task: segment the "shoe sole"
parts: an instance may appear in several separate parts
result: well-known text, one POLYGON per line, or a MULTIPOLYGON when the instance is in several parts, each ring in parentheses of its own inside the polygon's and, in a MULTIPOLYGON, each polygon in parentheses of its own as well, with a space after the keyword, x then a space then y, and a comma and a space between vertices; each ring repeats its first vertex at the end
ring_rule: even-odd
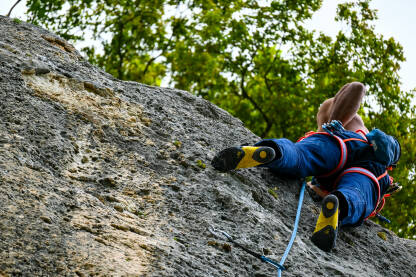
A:
POLYGON ((333 195, 328 195, 323 200, 321 212, 319 216, 315 230, 311 238, 312 242, 319 248, 324 251, 329 252, 335 247, 338 230, 338 220, 339 202, 337 197, 333 195))
POLYGON ((262 164, 267 163, 273 160, 275 156, 275 152, 273 148, 265 146, 256 147, 246 146, 241 147, 233 147, 225 149, 218 153, 214 158, 211 163, 214 168, 220 171, 229 171, 234 169, 243 168, 253 167, 262 164))

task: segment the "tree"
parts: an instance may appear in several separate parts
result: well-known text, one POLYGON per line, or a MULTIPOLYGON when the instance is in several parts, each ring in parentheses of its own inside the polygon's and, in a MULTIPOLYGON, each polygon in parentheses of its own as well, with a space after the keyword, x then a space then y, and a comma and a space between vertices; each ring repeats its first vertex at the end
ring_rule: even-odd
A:
POLYGON ((369 7, 369 0, 363 0, 338 5, 336 20, 344 23, 345 29, 337 34, 335 39, 306 28, 307 21, 321 5, 322 0, 283 0, 279 1, 235 0, 122 0, 118 1, 80 0, 28 0, 29 18, 32 22, 46 27, 75 43, 89 37, 94 41, 101 41, 101 50, 96 46, 90 45, 82 49, 89 60, 120 79, 136 81, 152 85, 160 85, 163 79, 176 88, 187 90, 211 101, 238 117, 254 132, 262 137, 286 137, 295 140, 307 130, 316 129, 315 116, 320 103, 325 99, 333 96, 342 85, 350 81, 360 81, 368 86, 368 97, 363 109, 365 124, 370 127, 376 126, 398 137, 402 143, 403 153, 400 166, 394 173, 405 188, 389 202, 384 213, 394 219, 389 227, 403 237, 415 237, 416 202, 410 196, 415 190, 414 178, 415 164, 412 158, 416 151, 413 135, 415 128, 415 111, 411 103, 411 93, 401 91, 398 71, 404 58, 402 48, 393 38, 386 39, 381 35, 375 33, 372 23, 377 13, 369 7))

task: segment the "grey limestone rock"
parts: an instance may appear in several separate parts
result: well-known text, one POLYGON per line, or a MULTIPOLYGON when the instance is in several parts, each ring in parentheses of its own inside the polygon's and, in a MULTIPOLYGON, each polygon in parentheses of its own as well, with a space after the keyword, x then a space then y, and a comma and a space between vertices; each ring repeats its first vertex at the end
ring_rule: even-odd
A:
MULTIPOLYGON (((282 179, 261 168, 219 173, 211 168, 210 161, 216 152, 227 146, 256 142, 258 138, 243 126, 242 122, 207 101, 180 90, 148 86, 133 82, 123 82, 87 63, 72 45, 44 29, 0 16, 0 276, 275 276, 276 270, 208 232, 210 226, 227 231, 239 242, 278 261, 287 245, 294 222, 300 181, 282 179)), ((395 234, 370 221, 358 228, 341 230, 336 250, 331 253, 323 253, 309 240, 319 209, 306 194, 297 237, 286 264, 285 276, 416 276, 416 242, 399 238, 395 234)))

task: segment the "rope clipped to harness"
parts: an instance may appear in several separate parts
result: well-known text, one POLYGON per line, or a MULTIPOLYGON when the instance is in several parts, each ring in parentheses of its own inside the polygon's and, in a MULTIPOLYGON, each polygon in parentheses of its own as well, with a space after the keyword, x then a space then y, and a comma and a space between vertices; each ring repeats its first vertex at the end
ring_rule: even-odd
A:
POLYGON ((278 271, 278 276, 281 277, 281 271, 287 269, 283 265, 289 253, 295 239, 298 227, 304 195, 306 185, 306 181, 304 181, 301 188, 297 210, 294 226, 291 236, 290 240, 284 253, 279 263, 278 262, 264 256, 249 249, 233 240, 233 239, 229 234, 224 231, 215 228, 211 226, 208 230, 215 236, 219 237, 219 233, 226 237, 228 241, 232 243, 236 246, 253 256, 259 259, 263 262, 265 262, 275 267, 278 271))

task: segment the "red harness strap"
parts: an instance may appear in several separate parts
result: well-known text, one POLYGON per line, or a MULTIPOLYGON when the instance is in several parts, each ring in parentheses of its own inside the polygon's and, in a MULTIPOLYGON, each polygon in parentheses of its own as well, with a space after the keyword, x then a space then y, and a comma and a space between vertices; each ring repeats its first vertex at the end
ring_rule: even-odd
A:
POLYGON ((342 140, 345 142, 352 141, 360 141, 366 143, 368 143, 368 141, 363 139, 355 138, 350 138, 342 140))
POLYGON ((364 139, 354 138, 350 138, 342 140, 345 142, 352 141, 360 141, 371 145, 368 141, 365 135, 364 131, 363 131, 360 129, 355 132, 358 133, 358 134, 361 133, 364 135, 364 139))
POLYGON ((357 129, 359 130, 354 131, 359 134, 360 132, 366 139, 366 133, 361 129, 357 129))
MULTIPOLYGON (((342 172, 339 176, 335 182, 335 185, 337 185, 342 176, 349 173, 359 173, 365 175, 371 179, 376 185, 377 191, 377 199, 376 204, 374 210, 370 214, 365 220, 376 215, 384 206, 385 202, 385 197, 381 198, 380 191, 380 187, 379 180, 383 178, 383 177, 387 175, 387 171, 385 172, 381 175, 377 177, 371 172, 368 170, 364 168, 358 167, 352 167, 342 172)), ((386 197, 388 197, 387 194, 386 197)))
MULTIPOLYGON (((343 140, 337 136, 326 132, 319 132, 309 131, 302 137, 297 140, 297 142, 299 142, 313 135, 318 134, 327 135, 333 137, 338 141, 341 151, 341 155, 340 160, 337 166, 331 171, 330 172, 323 175, 317 176, 318 177, 322 178, 330 176, 336 173, 342 169, 343 169, 347 161, 348 154, 347 147, 345 143, 349 141, 358 141, 363 142, 369 144, 369 143, 366 139, 352 138, 345 139, 343 140)), ((362 130, 358 130, 355 132, 359 133, 360 132, 364 134, 364 138, 365 138, 365 134, 362 130)))
POLYGON ((348 153, 347 152, 347 148, 345 143, 342 139, 335 135, 332 135, 326 132, 317 132, 311 131, 307 133, 296 142, 299 142, 313 135, 318 134, 326 135, 330 136, 334 138, 338 141, 341 151, 341 155, 340 160, 337 166, 333 170, 326 174, 316 177, 327 177, 332 175, 342 169, 345 165, 347 161, 347 157, 348 153))

